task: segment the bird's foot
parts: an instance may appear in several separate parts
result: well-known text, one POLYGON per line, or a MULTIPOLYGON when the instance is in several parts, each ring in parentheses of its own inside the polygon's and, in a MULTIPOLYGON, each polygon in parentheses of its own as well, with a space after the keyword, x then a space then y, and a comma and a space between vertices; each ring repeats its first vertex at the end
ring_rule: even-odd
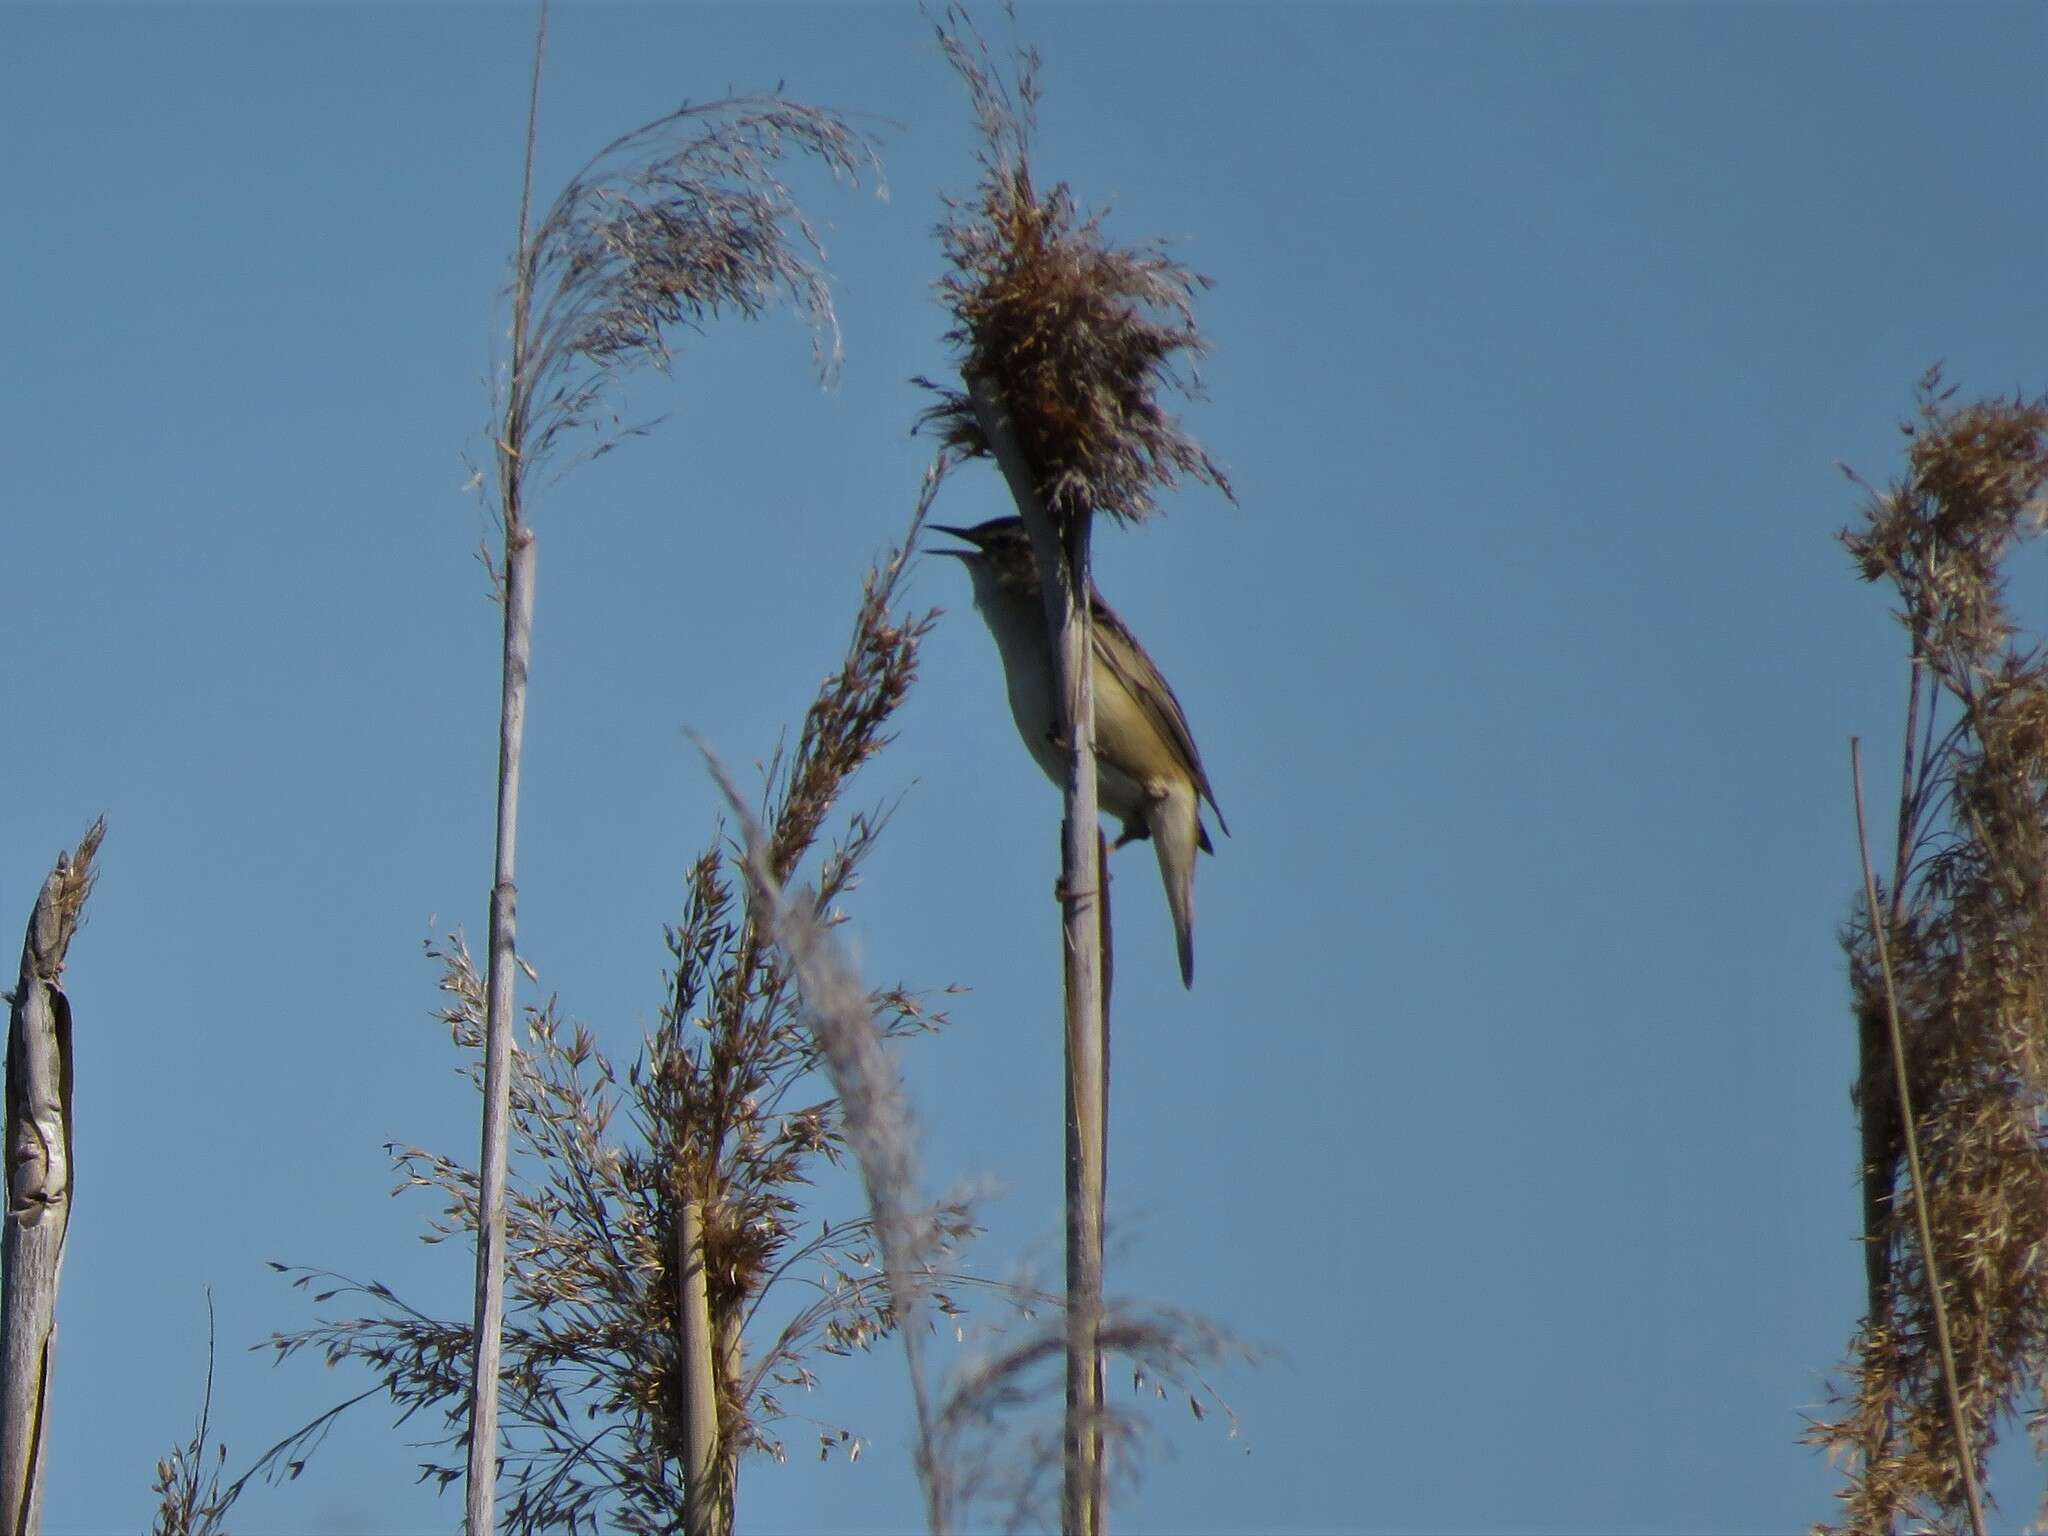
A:
MULTIPOLYGON (((1070 893, 1064 877, 1057 877, 1053 883, 1053 896, 1056 903, 1064 906, 1070 893)), ((1084 890, 1080 895, 1085 899, 1097 893, 1091 890, 1084 890)), ((1105 867, 1102 877, 1105 885, 1109 877, 1105 867)))

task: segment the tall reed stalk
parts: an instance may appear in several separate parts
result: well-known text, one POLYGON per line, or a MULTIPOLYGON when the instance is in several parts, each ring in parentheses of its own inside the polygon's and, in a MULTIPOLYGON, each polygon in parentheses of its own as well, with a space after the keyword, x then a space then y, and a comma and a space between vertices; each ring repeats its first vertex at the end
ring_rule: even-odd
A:
POLYGON ((470 1536, 490 1534, 499 1448, 498 1401, 503 1323, 511 1033, 517 1010, 517 842, 521 759, 531 655, 537 544, 531 520, 529 476, 565 433, 582 427, 602 431, 601 400, 615 375, 640 364, 669 365, 666 332, 730 312, 751 318, 784 295, 814 322, 814 351, 828 373, 821 341, 829 333, 836 362, 838 332, 822 274, 810 257, 821 252, 813 230, 772 170, 791 150, 819 158, 835 176, 853 178, 876 163, 865 141, 834 115, 771 96, 687 106, 616 140, 574 176, 535 231, 530 224, 540 85, 549 11, 541 0, 536 24, 513 279, 511 345, 503 401, 493 432, 500 546, 496 568, 504 610, 495 863, 490 909, 466 1511, 470 1536))
POLYGON ((1066 762, 1061 840, 1062 964, 1066 1077, 1067 1409, 1063 1438, 1062 1527, 1077 1536, 1098 1536, 1105 1529, 1102 1344, 1108 1040, 1105 983, 1108 930, 1095 756, 1089 557, 1095 516, 1136 523, 1156 510, 1154 495, 1188 476, 1229 492, 1225 476, 1159 404, 1162 387, 1182 382, 1174 365, 1203 351, 1191 300, 1204 281, 1153 247, 1117 248, 1102 238, 1100 215, 1081 217, 1064 184, 1039 195, 1029 165, 1039 94, 1036 53, 1018 49, 1007 80, 964 8, 954 5, 935 24, 946 59, 969 90, 979 129, 982 179, 974 201, 954 204, 940 232, 950 267, 937 286, 954 319, 947 336, 960 355, 961 387, 929 385, 940 399, 925 415, 950 447, 996 461, 1031 538, 1057 663, 1066 762))
POLYGON ((539 0, 523 156, 513 291, 510 378, 501 430, 494 440, 498 473, 503 613, 494 876, 490 890, 484 1063, 465 1527, 471 1536, 493 1533, 498 1447, 498 1398, 503 1325, 511 1033, 516 1012, 517 920, 516 858, 521 773, 537 567, 537 541, 524 513, 530 374, 528 337, 534 275, 528 258, 530 211, 548 2, 539 0))
POLYGON ((676 1224, 675 1270, 677 1277, 681 1366, 684 1376, 683 1455, 685 1486, 685 1529, 688 1536, 711 1536, 730 1527, 730 1510, 722 1510, 715 1493, 719 1481, 718 1366, 708 1294, 702 1201, 684 1200, 676 1224))
POLYGON ((1102 1310, 1104 1212, 1106 1201, 1107 1039, 1103 989, 1103 948, 1108 936, 1100 900, 1103 875, 1094 738, 1095 718, 1092 622, 1088 602, 1091 517, 1084 514, 1059 527, 1039 491, 996 386, 985 376, 967 380, 975 421, 1002 473, 1033 543, 1056 662, 1066 760, 1061 837, 1061 881, 1064 1014, 1067 1404, 1063 1443, 1062 1529, 1094 1536, 1102 1529, 1104 1374, 1099 1339, 1102 1310))

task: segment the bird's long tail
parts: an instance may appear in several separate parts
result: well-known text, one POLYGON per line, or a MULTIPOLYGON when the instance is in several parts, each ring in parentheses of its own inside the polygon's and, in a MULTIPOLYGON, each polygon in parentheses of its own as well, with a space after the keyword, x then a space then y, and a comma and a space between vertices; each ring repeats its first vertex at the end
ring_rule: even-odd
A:
POLYGON ((1147 818, 1174 924, 1183 986, 1192 987, 1195 859, 1201 831, 1197 805, 1191 793, 1184 790, 1170 793, 1155 801, 1147 818))

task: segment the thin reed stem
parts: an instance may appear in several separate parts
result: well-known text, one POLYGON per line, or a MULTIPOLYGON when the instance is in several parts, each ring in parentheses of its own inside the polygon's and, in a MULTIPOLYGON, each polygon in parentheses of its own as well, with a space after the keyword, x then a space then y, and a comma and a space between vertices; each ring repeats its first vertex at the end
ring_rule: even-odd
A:
POLYGON ((481 1147, 479 1161, 478 1224, 465 1517, 468 1536, 489 1536, 493 1530, 498 1453, 498 1405, 505 1283, 505 1202, 508 1158, 511 1033, 516 1012, 517 920, 516 854, 520 782, 537 557, 534 533, 525 523, 522 504, 528 391, 527 333, 533 291, 529 225, 540 88, 547 24, 547 0, 539 0, 524 151, 513 301, 513 328, 506 416, 497 444, 503 527, 504 614, 494 879, 490 899, 481 1147))
POLYGON ((685 1496, 687 1536, 718 1536, 724 1527, 716 1494, 720 1437, 705 1259, 703 1207, 696 1199, 681 1203, 676 1232, 677 1303, 684 1384, 685 1496))
POLYGON ((1041 496, 1013 427, 1009 411, 991 381, 978 377, 969 380, 969 395, 978 424, 1011 492, 1038 557, 1047 622, 1054 642, 1068 760, 1062 833, 1063 971, 1065 986, 1066 1159, 1067 1407, 1063 1436, 1062 1529, 1077 1536, 1101 1536, 1104 1528, 1103 1377, 1100 1337, 1102 1315, 1107 1043, 1104 971, 1106 914, 1100 908, 1102 861, 1094 739, 1095 717, 1092 618, 1088 603, 1090 518, 1082 514, 1059 528, 1041 496))
POLYGON ((1860 756, 1860 738, 1850 737, 1852 784, 1859 852, 1868 914, 1883 979, 1895 1088, 1924 1270, 1928 1286, 1959 1473, 1964 1486, 1973 1536, 1985 1536, 1986 1525, 1973 1456, 1963 1414, 1960 1388, 1935 1250, 1906 1065, 1902 1025, 1885 932, 1886 920, 1881 912, 1868 847, 1860 756))

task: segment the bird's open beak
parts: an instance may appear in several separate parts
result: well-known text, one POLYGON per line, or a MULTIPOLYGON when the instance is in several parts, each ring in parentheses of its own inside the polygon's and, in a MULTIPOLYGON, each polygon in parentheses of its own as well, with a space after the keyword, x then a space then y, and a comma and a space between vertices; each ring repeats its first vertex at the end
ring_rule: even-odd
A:
POLYGON ((967 541, 973 548, 967 549, 939 546, 927 546, 925 552, 938 555, 946 555, 970 561, 981 553, 979 542, 975 539, 973 530, 954 526, 931 524, 928 531, 944 534, 967 541))

